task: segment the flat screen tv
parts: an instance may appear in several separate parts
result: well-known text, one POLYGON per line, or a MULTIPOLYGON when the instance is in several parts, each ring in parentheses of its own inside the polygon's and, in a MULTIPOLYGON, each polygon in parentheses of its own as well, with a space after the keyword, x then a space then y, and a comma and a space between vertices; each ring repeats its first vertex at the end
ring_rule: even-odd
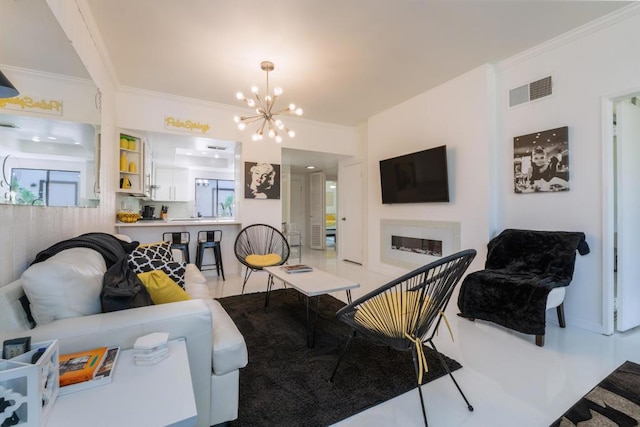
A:
POLYGON ((446 146, 445 145, 422 151, 380 161, 380 173, 383 204, 438 202, 449 202, 446 146))

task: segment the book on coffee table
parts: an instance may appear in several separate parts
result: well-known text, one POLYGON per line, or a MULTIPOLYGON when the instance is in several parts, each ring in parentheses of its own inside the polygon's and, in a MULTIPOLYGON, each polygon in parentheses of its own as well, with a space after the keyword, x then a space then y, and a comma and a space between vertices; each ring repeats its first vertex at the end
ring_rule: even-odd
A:
POLYGON ((284 270, 288 273, 295 273, 308 272, 313 271, 313 267, 303 264, 298 264, 294 265, 285 265, 281 267, 284 270))
POLYGON ((74 392, 107 384, 111 382, 113 374, 119 353, 120 347, 111 347, 106 349, 106 351, 92 378, 83 381, 59 387, 59 395, 63 395, 74 392))

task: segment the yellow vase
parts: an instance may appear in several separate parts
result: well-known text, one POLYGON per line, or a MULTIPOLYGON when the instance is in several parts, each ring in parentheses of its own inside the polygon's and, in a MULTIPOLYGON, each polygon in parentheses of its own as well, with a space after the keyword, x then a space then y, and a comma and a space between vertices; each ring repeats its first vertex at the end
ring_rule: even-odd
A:
POLYGON ((135 151, 136 149, 136 144, 135 140, 129 140, 128 143, 128 149, 135 151))
POLYGON ((130 164, 129 162, 129 172, 133 173, 137 173, 136 172, 137 167, 135 162, 131 162, 130 164))
POLYGON ((129 141, 127 139, 123 138, 121 138, 120 141, 120 147, 126 149, 128 149, 129 145, 129 141))
POLYGON ((128 167, 128 162, 127 158, 126 153, 122 152, 120 158, 120 171, 127 171, 128 167))

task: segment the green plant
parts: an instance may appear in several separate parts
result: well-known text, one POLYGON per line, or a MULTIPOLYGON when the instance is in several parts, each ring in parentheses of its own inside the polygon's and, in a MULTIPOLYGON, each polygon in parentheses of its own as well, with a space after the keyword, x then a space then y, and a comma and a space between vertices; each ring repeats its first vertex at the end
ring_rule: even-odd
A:
POLYGON ((234 197, 233 195, 229 195, 221 205, 222 209, 222 213, 223 215, 232 216, 231 207, 232 206, 234 201, 234 197))

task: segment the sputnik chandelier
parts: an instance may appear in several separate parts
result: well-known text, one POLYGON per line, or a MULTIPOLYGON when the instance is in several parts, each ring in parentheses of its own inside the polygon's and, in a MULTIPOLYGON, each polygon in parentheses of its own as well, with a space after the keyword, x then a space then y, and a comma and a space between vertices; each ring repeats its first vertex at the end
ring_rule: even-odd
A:
POLYGON ((244 130, 248 124, 256 122, 261 122, 258 128, 252 136, 252 140, 256 141, 262 140, 265 133, 271 138, 275 138, 276 143, 282 142, 282 138, 279 131, 285 131, 290 138, 295 137, 295 132, 285 126, 281 120, 274 117, 280 114, 294 114, 300 116, 304 113, 301 108, 296 108, 295 104, 291 104, 286 108, 274 111, 274 107, 278 98, 283 92, 281 87, 275 87, 272 96, 269 92, 269 72, 274 71, 274 63, 267 61, 263 61, 260 68, 266 72, 266 94, 263 99, 259 94, 257 86, 253 86, 251 90, 255 96, 255 100, 251 98, 246 98, 240 91, 236 95, 237 99, 243 101, 248 106, 254 108, 255 106, 256 115, 250 116, 236 116, 234 119, 240 130, 244 130))

